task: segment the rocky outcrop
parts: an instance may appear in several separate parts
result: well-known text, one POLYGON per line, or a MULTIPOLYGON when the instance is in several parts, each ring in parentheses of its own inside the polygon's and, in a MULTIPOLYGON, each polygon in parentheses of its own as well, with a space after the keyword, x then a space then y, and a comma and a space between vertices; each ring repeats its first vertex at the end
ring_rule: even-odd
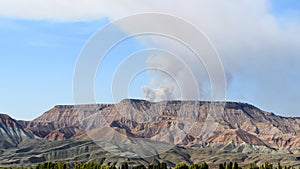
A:
POLYGON ((28 167, 40 162, 51 161, 63 161, 69 163, 83 163, 88 161, 92 161, 107 164, 113 164, 120 165, 126 161, 132 165, 142 164, 147 165, 157 162, 167 162, 169 165, 174 167, 178 162, 184 162, 188 164, 193 163, 200 163, 204 161, 208 163, 213 168, 217 168, 218 164, 230 161, 235 161, 242 165, 248 166, 249 164, 254 163, 260 165, 267 161, 276 164, 279 162, 284 165, 300 166, 300 164, 297 158, 300 154, 295 154, 289 151, 278 151, 262 146, 256 146, 243 143, 239 144, 233 142, 198 144, 188 147, 176 146, 169 150, 159 155, 147 158, 134 158, 130 159, 127 157, 117 156, 111 153, 116 149, 120 150, 122 147, 110 147, 107 152, 90 140, 78 139, 71 139, 67 140, 51 142, 41 144, 42 141, 37 142, 33 142, 30 144, 17 150, 13 149, 9 149, 1 153, 0 154, 0 165, 8 166, 6 165, 23 166, 28 167))
POLYGON ((0 165, 29 165, 40 162, 49 161, 63 161, 73 163, 80 163, 88 161, 99 161, 108 164, 120 164, 127 160, 132 164, 147 164, 160 161, 164 161, 173 166, 177 162, 196 163, 207 162, 212 165, 222 163, 226 161, 236 161, 243 165, 254 163, 260 164, 266 161, 273 163, 281 163, 287 165, 300 166, 300 118, 290 118, 277 116, 272 113, 263 111, 251 105, 243 103, 227 102, 177 101, 169 101, 154 103, 142 100, 127 99, 115 104, 72 105, 64 106, 56 106, 32 121, 17 121, 6 115, 0 115, 0 165), (145 158, 135 156, 137 152, 143 154, 156 154, 145 158), (166 151, 160 152, 156 151, 167 145, 166 151), (149 142, 136 142, 145 139, 149 142))
POLYGON ((187 145, 200 144, 204 142, 213 143, 233 141, 237 143, 243 143, 279 149, 296 149, 300 148, 300 118, 290 118, 273 115, 273 113, 265 112, 251 105, 245 103, 227 102, 180 101, 170 101, 153 103, 143 100, 126 99, 116 104, 105 104, 56 106, 39 117, 27 124, 26 130, 40 137, 52 140, 63 140, 73 138, 89 132, 107 136, 107 140, 110 137, 115 139, 115 132, 120 133, 122 137, 145 138, 158 141, 167 142, 178 145, 187 145))
POLYGON ((89 116, 94 113, 100 108, 106 105, 96 105, 77 105, 79 106, 67 105, 63 106, 61 105, 56 106, 43 114, 43 115, 29 122, 23 122, 24 125, 26 125, 25 129, 30 132, 39 137, 51 140, 63 140, 72 138, 79 135, 84 134, 84 132, 79 121, 79 117, 89 116))
POLYGON ((35 136, 30 133, 26 132, 24 129, 18 122, 7 115, 5 114, 0 114, 0 148, 5 149, 9 148, 16 147, 22 142, 29 139, 33 139, 34 137, 35 136))
POLYGON ((64 127, 57 129, 56 129, 52 131, 44 137, 45 139, 50 140, 64 140, 73 138, 74 136, 81 135, 83 132, 81 128, 76 126, 70 126, 68 127, 64 127))

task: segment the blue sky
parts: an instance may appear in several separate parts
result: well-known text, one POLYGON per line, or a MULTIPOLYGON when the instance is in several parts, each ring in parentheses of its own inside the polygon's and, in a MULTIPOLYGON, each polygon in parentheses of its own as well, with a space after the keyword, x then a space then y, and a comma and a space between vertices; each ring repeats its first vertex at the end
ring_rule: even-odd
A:
POLYGON ((2 79, 0 91, 1 95, 1 111, 6 112, 14 117, 24 119, 32 119, 37 115, 57 104, 72 104, 72 82, 74 67, 78 55, 82 47, 90 36, 102 25, 107 21, 102 21, 65 23, 44 21, 35 21, 14 19, 4 18, 0 18, 1 51, 0 49, 1 60, 0 64, 1 70, 0 75, 2 79))
MULTIPOLYGON (((72 85, 73 75, 77 59, 81 50, 86 42, 95 32, 115 18, 119 18, 113 14, 100 14, 96 18, 93 13, 91 18, 85 17, 82 19, 68 19, 69 16, 62 16, 63 19, 59 20, 56 16, 52 18, 45 14, 45 18, 31 17, 37 14, 34 14, 23 17, 13 13, 0 13, 0 43, 1 47, 0 54, 0 75, 1 79, 0 86, 0 112, 7 113, 13 117, 19 119, 32 119, 36 117, 57 104, 73 104, 72 85)), ((230 84, 228 88, 227 99, 236 101, 249 102, 263 109, 274 112, 281 115, 292 116, 297 116, 299 100, 298 101, 300 81, 298 65, 299 65, 297 45, 286 45, 289 52, 283 51, 292 57, 280 55, 272 59, 275 63, 268 63, 267 67, 279 67, 272 72, 279 74, 269 79, 264 77, 271 77, 269 70, 262 69, 265 73, 254 72, 254 65, 259 65, 265 63, 262 58, 268 55, 273 55, 269 51, 259 50, 252 52, 258 56, 253 58, 249 63, 249 58, 244 60, 240 58, 236 60, 241 60, 237 67, 243 67, 240 69, 231 67, 232 58, 226 59, 226 55, 231 54, 238 55, 239 48, 233 51, 226 48, 226 44, 218 43, 217 33, 207 31, 219 51, 224 64, 225 69, 231 73, 230 84), (274 92, 266 90, 268 88, 274 88, 274 92), (258 55, 263 55, 260 59, 258 55), (271 86, 269 83, 276 84, 271 86), (249 68, 246 67, 250 64, 249 68)), ((143 44, 135 39, 130 39, 123 42, 109 53, 103 63, 95 81, 97 102, 113 102, 110 90, 110 81, 114 72, 119 64, 125 57, 134 52, 144 48, 143 44)), ((297 32, 300 18, 300 2, 296 0, 271 0, 271 11, 265 10, 278 21, 279 27, 290 26, 285 32, 288 35, 297 32)), ((149 84, 150 79, 149 74, 143 73, 134 80, 129 92, 131 97, 142 97, 141 92, 141 86, 149 84)), ((279 45, 288 43, 289 38, 285 37, 279 45)), ((274 41, 281 41, 279 36, 279 39, 274 34, 274 41)), ((108 5, 111 11, 116 9, 112 5, 108 5)), ((204 31, 210 27, 203 26, 204 31)), ((248 15, 246 14, 240 13, 240 15, 248 15)), ((186 16, 186 12, 182 16, 186 16)), ((264 42, 263 38, 260 42, 264 42)))
MULTIPOLYGON (((3 97, 1 97, 1 112, 9 113, 13 117, 20 119, 31 119, 35 118, 40 114, 56 105, 73 104, 73 93, 72 89, 74 72, 77 60, 83 47, 88 39, 99 29, 110 22, 105 18, 94 21, 64 22, 41 21, 5 18, 3 16, 0 20, 0 34, 1 38, 0 43, 3 49, 0 51, 1 59, 0 66, 2 71, 0 73, 3 80, 1 84, 0 92, 3 97)), ((95 81, 97 87, 95 88, 97 101, 103 103, 110 103, 114 102, 110 91, 112 77, 117 67, 125 56, 143 48, 135 39, 128 39, 117 46, 106 56, 98 71, 95 81)), ((141 98, 140 86, 144 84, 147 79, 147 75, 145 76, 136 78, 132 84, 130 93, 131 97, 141 98)))
POLYGON ((300 6, 300 2, 296 0, 272 0, 271 3, 273 4, 271 4, 273 12, 279 16, 281 15, 285 15, 286 14, 294 11, 295 12, 299 12, 300 6))

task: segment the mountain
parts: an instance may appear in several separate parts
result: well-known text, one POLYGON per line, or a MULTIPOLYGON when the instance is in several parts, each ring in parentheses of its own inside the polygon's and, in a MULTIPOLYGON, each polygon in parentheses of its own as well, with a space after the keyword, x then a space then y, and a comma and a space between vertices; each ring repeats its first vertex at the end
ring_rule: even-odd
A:
POLYGON ((76 136, 83 134, 84 132, 79 121, 79 117, 84 116, 88 116, 94 113, 96 113, 96 109, 105 105, 80 105, 76 106, 68 105, 63 106, 61 105, 56 106, 43 114, 43 115, 29 122, 22 122, 23 127, 28 131, 39 137, 44 138, 50 140, 63 140, 70 139, 76 136))
POLYGON ((5 136, 1 137, 0 154, 0 165, 25 164, 32 164, 45 161, 85 162, 90 161, 109 164, 114 163, 119 164, 126 161, 132 164, 147 164, 160 161, 164 161, 172 166, 177 162, 196 163, 204 161, 211 163, 221 163, 231 160, 246 165, 252 163, 262 163, 266 161, 274 163, 292 164, 294 166, 300 166, 300 118, 282 117, 269 112, 265 112, 254 106, 246 103, 225 102, 189 101, 177 101, 149 102, 144 100, 126 99, 116 104, 65 105, 57 105, 37 118, 31 121, 17 121, 5 115, 0 116, 1 132, 11 128, 11 132, 5 132, 5 136))
POLYGON ((0 147, 5 149, 13 147, 16 147, 22 142, 29 139, 33 139, 35 136, 32 134, 25 131, 24 129, 18 122, 7 115, 5 114, 0 114, 0 147))
POLYGON ((265 147, 255 146, 247 144, 237 144, 233 142, 204 144, 185 147, 181 146, 176 146, 167 151, 155 156, 143 158, 132 158, 115 155, 100 147, 91 140, 85 139, 69 139, 67 140, 45 142, 45 140, 41 140, 40 142, 30 142, 17 149, 8 149, 0 153, 0 166, 5 165, 23 166, 28 167, 40 162, 51 161, 63 161, 69 163, 83 163, 89 161, 107 164, 115 164, 119 165, 125 161, 132 165, 141 164, 146 165, 164 161, 170 166, 174 167, 176 163, 183 162, 188 164, 195 163, 200 163, 206 161, 211 166, 230 161, 235 161, 242 165, 247 166, 252 163, 255 163, 259 165, 267 161, 276 164, 280 161, 282 165, 300 166, 300 152, 281 151, 269 149, 265 147))
POLYGON ((40 137, 52 140, 63 140, 73 138, 82 134, 96 129, 100 130, 106 127, 114 128, 115 131, 120 131, 124 132, 131 137, 146 138, 157 140, 179 145, 187 145, 205 142, 213 143, 233 141, 240 143, 244 143, 256 145, 265 146, 272 148, 296 149, 300 147, 300 118, 292 118, 277 116, 272 113, 266 112, 246 103, 224 102, 179 101, 173 101, 153 103, 143 100, 126 99, 117 104, 107 104, 56 106, 39 117, 30 122, 25 126, 26 130, 40 137), (103 118, 107 120, 105 124, 101 124, 103 118), (183 130, 185 138, 180 138, 183 130), (173 133, 169 132, 171 128, 173 133), (210 130, 204 128, 211 128, 210 130))

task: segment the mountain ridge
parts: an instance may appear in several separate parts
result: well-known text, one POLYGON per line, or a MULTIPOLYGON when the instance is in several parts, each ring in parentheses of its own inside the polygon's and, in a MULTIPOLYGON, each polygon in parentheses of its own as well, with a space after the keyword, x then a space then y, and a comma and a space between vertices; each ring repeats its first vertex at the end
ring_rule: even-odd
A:
MULTIPOLYGON (((269 145, 274 148, 279 148, 296 149, 300 144, 297 138, 300 134, 300 118, 278 116, 273 113, 263 111, 251 104, 238 102, 182 101, 177 100, 173 101, 151 102, 145 100, 133 99, 125 99, 116 104, 94 104, 72 105, 57 105, 37 118, 28 123, 24 123, 24 129, 40 137, 51 140, 62 140, 75 138, 83 134, 90 129, 82 128, 83 123, 79 119, 80 116, 90 117, 95 116, 90 123, 100 123, 94 120, 98 118, 97 114, 109 119, 110 126, 118 130, 122 128, 128 128, 124 131, 132 136, 145 137, 154 137, 158 130, 166 130, 167 123, 175 123, 171 125, 177 125, 180 123, 176 119, 176 113, 181 113, 183 107, 195 114, 196 121, 198 129, 191 128, 192 134, 187 135, 190 139, 186 140, 184 144, 192 144, 196 143, 197 133, 203 127, 202 124, 205 123, 209 109, 214 108, 222 110, 224 108, 223 112, 216 114, 222 116, 217 119, 218 126, 214 132, 223 134, 218 135, 212 136, 207 139, 208 142, 224 142, 232 140, 239 142, 242 140, 248 140, 249 143, 252 143, 249 138, 253 138, 258 145, 269 145), (155 115, 156 121, 151 124, 152 117, 149 116, 151 113, 155 115), (135 113, 126 115, 126 111, 135 113), (146 128, 140 131, 137 127, 146 128), (195 107, 199 107, 199 110, 195 111, 195 107), (111 114, 115 117, 109 117, 111 114), (154 125, 160 125, 158 128, 154 125), (228 131, 226 137, 224 134, 228 131), (140 115, 137 113, 145 113, 140 115), (292 143, 288 142, 295 141, 292 143)), ((168 138, 160 138, 167 142, 171 140, 168 138)), ((175 141, 174 144, 180 144, 175 141)))
POLYGON ((0 114, 0 144, 2 148, 6 148, 17 147, 22 141, 35 138, 35 136, 30 133, 26 132, 22 126, 14 119, 12 119, 9 115, 5 114, 0 114))
MULTIPOLYGON (((262 110, 248 103, 226 102, 192 101, 167 101, 154 103, 143 100, 135 100, 127 99, 115 104, 57 105, 31 121, 15 120, 6 115, 0 115, 0 126, 12 126, 19 134, 14 138, 19 139, 19 135, 24 137, 9 146, 5 144, 0 145, 0 165, 23 164, 32 164, 47 161, 83 162, 90 161, 112 163, 119 163, 130 158, 133 164, 147 164, 163 160, 171 165, 179 162, 196 163, 204 160, 210 163, 222 163, 228 160, 239 162, 243 164, 258 163, 267 161, 286 164, 300 165, 300 118, 282 117, 262 110), (141 150, 147 152, 153 148, 147 141, 140 147, 131 146, 140 139, 151 141, 158 145, 169 144, 174 147, 148 158, 138 158, 134 156, 135 150, 141 150)), ((1 139, 11 143, 9 136, 0 138, 1 144, 1 139)))

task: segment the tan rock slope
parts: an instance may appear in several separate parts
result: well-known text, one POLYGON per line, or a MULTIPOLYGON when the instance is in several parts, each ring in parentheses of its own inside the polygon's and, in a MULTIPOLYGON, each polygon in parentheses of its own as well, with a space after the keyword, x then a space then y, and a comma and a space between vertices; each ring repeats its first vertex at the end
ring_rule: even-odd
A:
POLYGON ((190 145, 206 143, 228 142, 233 141, 239 144, 244 143, 278 149, 288 149, 293 150, 300 149, 300 118, 292 118, 277 116, 272 113, 265 112, 251 105, 243 103, 227 102, 180 101, 173 101, 153 103, 142 100, 127 99, 115 104, 102 104, 67 106, 56 106, 31 122, 20 122, 27 131, 39 137, 51 140, 65 140, 80 136, 86 132, 96 134, 107 137, 106 139, 115 139, 116 132, 125 138, 143 138, 180 145, 190 145))

